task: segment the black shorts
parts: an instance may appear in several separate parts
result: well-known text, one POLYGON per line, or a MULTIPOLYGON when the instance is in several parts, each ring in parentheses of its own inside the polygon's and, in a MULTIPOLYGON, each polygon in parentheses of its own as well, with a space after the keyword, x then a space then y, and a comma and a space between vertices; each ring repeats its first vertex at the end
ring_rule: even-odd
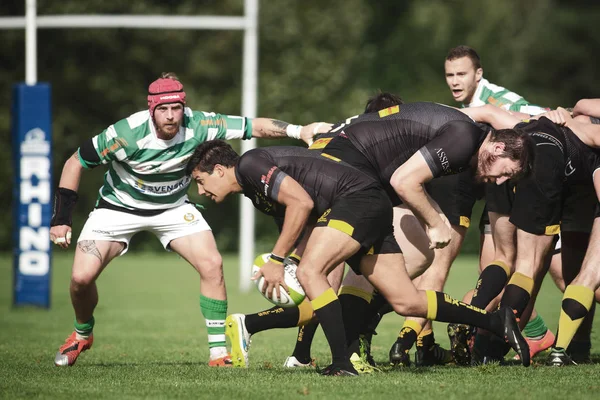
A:
POLYGON ((515 185, 509 181, 507 181, 500 185, 489 183, 485 184, 485 195, 487 211, 505 215, 510 215, 512 210, 515 197, 515 185))
POLYGON ((564 202, 560 230, 567 232, 582 232, 589 233, 591 232, 594 219, 598 214, 598 200, 594 189, 592 185, 569 185, 564 192, 564 202))
POLYGON ((461 226, 468 228, 470 225, 472 209, 476 199, 476 187, 472 171, 468 170, 458 174, 443 176, 433 179, 425 185, 427 192, 438 204, 452 225, 461 226))
POLYGON ((365 254, 384 254, 401 253, 400 248, 395 239, 393 229, 393 207, 388 197, 380 186, 373 186, 341 197, 335 201, 331 208, 327 210, 317 219, 316 227, 331 227, 347 234, 360 243, 361 249, 346 261, 356 274, 360 274, 360 261, 365 254))

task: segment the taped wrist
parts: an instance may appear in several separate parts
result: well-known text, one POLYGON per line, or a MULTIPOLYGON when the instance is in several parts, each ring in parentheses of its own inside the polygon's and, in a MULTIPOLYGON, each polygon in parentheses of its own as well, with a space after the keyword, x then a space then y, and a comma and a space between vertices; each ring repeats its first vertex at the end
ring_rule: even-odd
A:
POLYGON ((298 139, 300 139, 300 135, 302 127, 301 125, 293 125, 291 124, 286 127, 286 135, 291 138, 298 139))
POLYGON ((72 212, 78 199, 78 193, 69 189, 59 187, 55 192, 55 197, 54 201, 53 214, 51 220, 51 226, 65 225, 72 226, 72 212))

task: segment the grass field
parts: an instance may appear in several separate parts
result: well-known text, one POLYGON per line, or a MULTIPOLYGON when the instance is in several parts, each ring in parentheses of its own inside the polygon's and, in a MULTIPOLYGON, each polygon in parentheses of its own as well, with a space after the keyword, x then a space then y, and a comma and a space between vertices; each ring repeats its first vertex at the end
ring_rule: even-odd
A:
MULTIPOLYGON (((253 337, 250 369, 213 369, 206 366, 208 355, 206 333, 198 304, 199 280, 193 269, 175 255, 147 253, 129 254, 111 264, 99 280, 100 303, 96 311, 95 343, 93 349, 83 354, 73 368, 56 368, 53 364, 54 353, 72 330, 73 315, 68 294, 71 254, 55 252, 52 291, 52 309, 48 311, 32 308, 12 308, 12 261, 8 255, 0 256, 0 398, 201 398, 214 399, 275 398, 368 399, 379 398, 508 399, 598 398, 600 394, 600 364, 559 369, 536 365, 528 369, 518 366, 488 366, 473 368, 445 367, 397 370, 356 378, 339 378, 321 377, 312 370, 285 370, 280 366, 293 349, 296 330, 281 330, 261 333, 253 337)), ((270 306, 254 289, 245 295, 237 291, 237 265, 235 257, 225 257, 230 312, 254 312, 270 306)), ((446 292, 459 297, 475 283, 476 259, 464 256, 453 266, 446 292)), ((403 320, 393 314, 384 318, 374 342, 373 352, 376 360, 383 362, 403 320)), ((555 330, 559 312, 560 293, 548 280, 538 299, 538 311, 555 330)), ((329 353, 324 336, 318 331, 312 352, 322 366, 329 362, 329 353)), ((600 324, 596 322, 592 348, 597 362, 600 343, 597 334, 600 324)), ((435 329, 438 341, 447 346, 444 325, 438 324, 435 329)))

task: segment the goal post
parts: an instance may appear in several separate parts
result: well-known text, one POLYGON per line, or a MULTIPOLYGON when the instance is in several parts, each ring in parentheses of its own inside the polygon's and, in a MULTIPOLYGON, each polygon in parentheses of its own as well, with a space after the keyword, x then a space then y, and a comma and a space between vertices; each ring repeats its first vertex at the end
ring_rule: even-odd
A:
MULTIPOLYGON (((242 106, 241 115, 255 119, 257 111, 258 39, 258 14, 259 0, 244 0, 244 16, 173 16, 151 15, 52 15, 38 16, 36 0, 26 0, 26 15, 22 17, 0 17, 0 29, 26 29, 25 48, 25 84, 15 85, 12 110, 13 126, 13 155, 16 172, 23 176, 23 170, 35 173, 31 159, 27 159, 21 150, 28 149, 27 140, 50 140, 51 117, 50 84, 37 82, 37 29, 101 28, 219 30, 244 30, 242 91, 242 106), (31 117, 29 113, 46 116, 47 120, 42 121, 31 117), (33 103, 39 108, 32 109, 33 103)), ((20 249, 45 251, 49 261, 52 257, 47 235, 46 245, 42 244, 40 232, 49 232, 50 219, 47 208, 51 204, 42 203, 41 199, 50 196, 50 191, 39 198, 23 198, 22 191, 14 190, 14 231, 36 232, 37 241, 15 233, 14 258, 15 274, 13 304, 30 304, 49 307, 50 260, 47 269, 30 257, 29 265, 24 262, 20 249), (35 278, 31 280, 32 264, 35 278)), ((255 226, 254 209, 250 200, 242 198, 240 205, 239 262, 239 290, 246 291, 251 287, 250 277, 254 252, 254 242, 255 226)), ((45 179, 51 182, 51 151, 46 155, 49 166, 46 174, 28 176, 34 181, 24 184, 37 185, 45 179)), ((256 146, 256 139, 242 141, 242 153, 256 146)), ((22 185, 24 181, 18 175, 15 184, 22 185)))

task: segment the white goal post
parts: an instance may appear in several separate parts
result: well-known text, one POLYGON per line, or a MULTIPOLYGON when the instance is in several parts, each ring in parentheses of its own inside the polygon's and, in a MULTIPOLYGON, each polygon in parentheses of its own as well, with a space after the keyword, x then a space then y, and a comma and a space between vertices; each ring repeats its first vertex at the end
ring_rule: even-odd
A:
MULTIPOLYGON (((26 29, 26 85, 35 85, 37 81, 37 28, 106 28, 163 29, 218 30, 244 30, 242 92, 242 106, 241 115, 252 118, 256 117, 257 105, 258 43, 258 0, 244 0, 244 17, 226 16, 177 16, 143 15, 55 15, 37 16, 37 7, 36 0, 26 0, 26 15, 22 17, 0 17, 0 29, 26 29)), ((255 217, 253 205, 250 200, 242 197, 240 203, 239 266, 239 290, 248 291, 251 285, 250 277, 254 255, 254 239, 255 217)), ((256 147, 256 139, 242 141, 242 153, 256 147)))

